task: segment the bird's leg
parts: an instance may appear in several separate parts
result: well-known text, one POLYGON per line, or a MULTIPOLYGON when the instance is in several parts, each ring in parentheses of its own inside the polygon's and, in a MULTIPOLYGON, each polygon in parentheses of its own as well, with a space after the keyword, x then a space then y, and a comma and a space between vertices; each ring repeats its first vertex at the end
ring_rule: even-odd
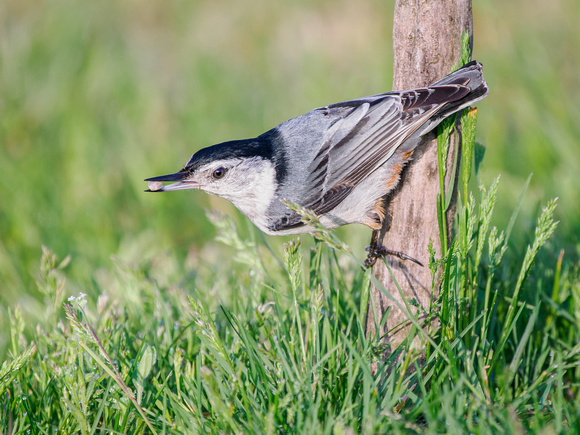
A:
POLYGON ((423 267, 423 264, 419 261, 401 252, 397 251, 391 250, 381 245, 379 241, 379 231, 373 231, 370 246, 365 249, 368 251, 367 259, 364 262, 364 266, 368 268, 372 267, 376 262, 378 258, 384 257, 388 255, 395 256, 403 260, 409 260, 423 267))
POLYGON ((379 239, 379 230, 373 230, 370 245, 366 249, 368 252, 367 258, 365 259, 364 264, 365 268, 371 268, 376 263, 377 259, 383 256, 384 254, 383 248, 380 244, 379 239))

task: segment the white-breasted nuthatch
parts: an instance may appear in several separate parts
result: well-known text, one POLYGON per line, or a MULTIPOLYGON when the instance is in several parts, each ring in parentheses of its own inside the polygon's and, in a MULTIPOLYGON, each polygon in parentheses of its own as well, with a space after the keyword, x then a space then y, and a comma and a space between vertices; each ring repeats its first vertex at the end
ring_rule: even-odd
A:
POLYGON ((315 109, 306 114, 289 120, 256 138, 226 142, 201 149, 193 155, 183 169, 173 174, 148 178, 150 191, 160 192, 187 189, 198 189, 228 199, 261 230, 270 235, 309 233, 310 227, 304 224, 299 214, 287 208, 281 201, 288 200, 314 212, 325 227, 332 228, 351 223, 363 224, 375 230, 380 229, 385 213, 383 202, 385 195, 396 187, 403 167, 424 135, 432 130, 446 117, 484 98, 489 92, 482 74, 482 64, 473 61, 428 87, 405 91, 396 91, 339 103, 315 109), (166 186, 160 182, 173 182, 166 186))

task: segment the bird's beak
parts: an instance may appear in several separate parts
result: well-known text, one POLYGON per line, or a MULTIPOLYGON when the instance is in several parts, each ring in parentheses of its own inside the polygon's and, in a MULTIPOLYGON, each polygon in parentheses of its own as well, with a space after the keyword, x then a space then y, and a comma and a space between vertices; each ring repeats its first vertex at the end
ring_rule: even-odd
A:
POLYGON ((195 189, 199 188, 199 183, 193 180, 186 179, 188 172, 183 171, 172 174, 149 178, 144 180, 150 183, 148 185, 149 189, 144 192, 159 192, 180 190, 189 189, 195 189), (165 185, 161 182, 174 182, 174 183, 165 185))

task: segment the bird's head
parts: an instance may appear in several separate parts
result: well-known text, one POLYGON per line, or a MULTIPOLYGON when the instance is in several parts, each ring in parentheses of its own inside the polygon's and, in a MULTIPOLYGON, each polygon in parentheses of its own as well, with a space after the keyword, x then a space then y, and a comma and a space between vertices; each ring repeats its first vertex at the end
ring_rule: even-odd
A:
POLYGON ((255 139, 249 140, 228 142, 205 148, 194 154, 181 171, 171 174, 146 179, 149 183, 149 192, 163 192, 190 189, 198 189, 225 198, 231 202, 253 221, 263 215, 274 198, 277 185, 276 167, 267 148, 268 144, 255 139))

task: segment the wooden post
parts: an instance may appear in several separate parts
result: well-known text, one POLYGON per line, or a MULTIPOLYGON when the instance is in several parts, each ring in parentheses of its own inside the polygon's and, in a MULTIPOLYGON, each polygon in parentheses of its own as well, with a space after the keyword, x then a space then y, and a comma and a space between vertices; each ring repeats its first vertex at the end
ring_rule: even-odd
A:
MULTIPOLYGON (((404 170, 398 188, 388 198, 388 217, 379 233, 382 245, 390 249, 402 252, 422 262, 425 267, 390 256, 386 259, 406 299, 415 299, 424 310, 429 310, 431 299, 437 297, 437 283, 432 295, 432 280, 428 262, 428 245, 431 239, 437 257, 441 258, 442 253, 437 214, 437 195, 440 190, 437 159, 437 143, 433 132, 415 149, 411 161, 404 170)), ((471 0, 396 0, 393 32, 394 62, 393 90, 404 90, 428 85, 447 75, 460 56, 462 31, 467 31, 472 42, 472 11, 471 0)), ((405 314, 399 310, 391 300, 373 286, 368 304, 374 303, 379 317, 391 307, 384 330, 380 331, 381 336, 394 328, 386 337, 387 356, 407 337, 410 325, 405 314)), ((377 261, 372 272, 401 305, 405 305, 389 272, 382 261, 377 261)), ((376 334, 373 308, 369 306, 366 323, 367 336, 376 334)), ((447 163, 447 174, 451 175, 456 143, 452 136, 447 163)), ((448 234, 449 239, 455 210, 455 198, 447 212, 448 234)))

